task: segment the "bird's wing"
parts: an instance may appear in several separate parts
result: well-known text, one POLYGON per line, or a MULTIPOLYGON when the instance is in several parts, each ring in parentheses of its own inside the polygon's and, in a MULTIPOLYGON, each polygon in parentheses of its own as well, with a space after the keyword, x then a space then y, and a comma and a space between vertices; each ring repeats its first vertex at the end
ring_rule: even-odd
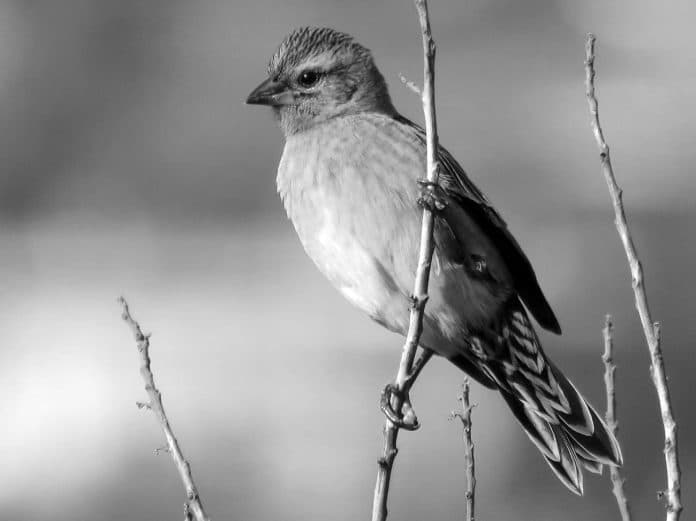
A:
MULTIPOLYGON (((474 184, 454 158, 445 148, 439 146, 438 159, 440 166, 439 183, 453 202, 463 209, 466 213, 483 231, 498 251, 512 277, 514 288, 532 314, 541 326, 557 334, 561 334, 561 328, 555 315, 542 292, 531 264, 519 245, 508 229, 506 223, 479 189, 474 184)), ((400 122, 412 128, 424 143, 426 138, 425 130, 403 116, 397 116, 400 122)), ((458 222, 448 222, 449 227, 456 227, 458 222)))

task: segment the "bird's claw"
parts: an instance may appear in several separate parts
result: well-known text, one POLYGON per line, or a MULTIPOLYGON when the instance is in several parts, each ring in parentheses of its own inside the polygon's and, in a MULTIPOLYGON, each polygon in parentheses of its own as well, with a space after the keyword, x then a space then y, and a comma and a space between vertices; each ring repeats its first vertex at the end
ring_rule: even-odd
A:
POLYGON ((420 187, 420 193, 417 201, 419 205, 433 212, 439 212, 445 209, 448 204, 447 196, 443 188, 437 183, 422 178, 416 180, 420 187))
POLYGON ((407 391, 399 390, 396 385, 391 383, 386 385, 382 393, 380 403, 380 408, 387 418, 395 425, 399 428, 410 431, 414 431, 421 427, 413 408, 407 391), (401 411, 397 413, 392 405, 392 397, 401 398, 401 411))

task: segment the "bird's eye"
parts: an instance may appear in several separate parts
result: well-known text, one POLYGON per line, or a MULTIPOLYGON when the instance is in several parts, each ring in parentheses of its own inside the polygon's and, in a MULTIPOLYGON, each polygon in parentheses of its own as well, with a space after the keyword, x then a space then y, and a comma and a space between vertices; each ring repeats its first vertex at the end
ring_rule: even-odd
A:
POLYGON ((298 77, 298 83, 303 87, 307 88, 312 86, 316 84, 320 77, 320 72, 312 70, 308 70, 301 73, 298 77))

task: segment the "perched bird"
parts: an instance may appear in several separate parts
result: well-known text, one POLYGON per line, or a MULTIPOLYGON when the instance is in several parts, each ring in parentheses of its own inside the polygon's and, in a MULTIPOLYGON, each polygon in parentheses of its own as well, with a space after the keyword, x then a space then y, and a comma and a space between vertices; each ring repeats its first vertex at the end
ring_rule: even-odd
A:
MULTIPOLYGON (((277 188, 304 248, 319 269, 348 300, 386 328, 405 336, 408 328, 410 297, 418 255, 422 213, 416 180, 425 176, 426 150, 424 129, 399 114, 393 105, 386 84, 369 51, 346 34, 327 28, 299 28, 286 37, 270 60, 267 79, 250 94, 246 103, 272 106, 286 140, 277 175, 277 188)), ((621 465, 620 446, 601 418, 544 352, 527 313, 542 327, 560 335, 561 329, 528 260, 501 217, 446 149, 438 148, 440 174, 434 235, 435 247, 421 345, 446 358, 484 386, 499 391, 518 421, 561 481, 575 493, 583 493, 582 467, 601 473, 602 464, 621 465)))

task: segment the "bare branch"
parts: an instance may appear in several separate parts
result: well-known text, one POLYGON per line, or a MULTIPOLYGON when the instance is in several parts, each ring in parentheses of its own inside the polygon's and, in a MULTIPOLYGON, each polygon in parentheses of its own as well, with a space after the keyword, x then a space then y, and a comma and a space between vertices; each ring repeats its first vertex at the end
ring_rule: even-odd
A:
POLYGON ((615 224, 621 239, 628 261, 631 273, 636 306, 642 325, 651 359, 651 374, 657 393, 664 428, 665 444, 664 451, 667 476, 667 521, 678 521, 682 510, 681 497, 681 476, 678 457, 677 432, 677 424, 674 418, 667 379, 665 372, 660 341, 659 325, 652 320, 644 285, 643 271, 629 230, 622 199, 622 191, 616 182, 610 158, 609 148, 605 141, 598 114, 598 104, 595 94, 594 80, 595 76, 594 61, 595 35, 588 34, 586 44, 585 72, 586 76, 586 92, 591 118, 591 126, 600 154, 602 169, 611 197, 615 215, 615 224))
MULTIPOLYGON (((606 391, 607 403, 607 411, 605 417, 608 426, 610 430, 616 438, 618 431, 618 422, 616 416, 616 407, 615 378, 616 366, 613 360, 613 327, 611 315, 607 315, 605 319, 605 325, 603 329, 604 347, 604 352, 602 358, 605 368, 604 378, 606 391)), ((613 492, 621 515, 622 521, 631 521, 632 517, 630 507, 624 489, 624 484, 625 480, 622 474, 620 467, 614 466, 609 466, 611 480, 613 485, 613 492)))
MULTIPOLYGON (((395 383, 396 389, 402 393, 413 383, 413 379, 409 379, 423 326, 424 309, 427 299, 428 285, 434 245, 433 240, 434 217, 430 208, 424 207, 420 238, 420 250, 414 285, 413 300, 410 314, 409 327, 395 383)), ((427 180, 434 185, 438 180, 437 150, 438 142, 435 113, 434 84, 435 45, 432 37, 426 0, 415 0, 415 5, 418 12, 424 51, 424 83, 422 98, 427 138, 427 180)), ((387 418, 385 426, 385 441, 383 455, 378 461, 378 473, 375 487, 372 518, 373 521, 384 521, 387 517, 387 501, 392 468, 397 452, 396 444, 399 427, 387 418)), ((402 408, 401 398, 396 394, 392 405, 397 412, 402 408)))
POLYGON ((475 404, 470 404, 469 394, 470 392, 470 383, 468 377, 463 384, 461 396, 458 397, 462 406, 462 412, 453 412, 452 417, 458 418, 462 422, 465 454, 467 489, 465 495, 466 502, 465 521, 474 521, 475 517, 475 491, 476 487, 475 468, 475 454, 471 431, 472 427, 471 414, 475 404))
POLYGON ((163 451, 170 453, 174 461, 186 491, 187 500, 185 508, 185 517, 190 520, 192 515, 197 521, 209 521, 210 519, 205 511, 191 472, 190 465, 184 457, 166 414, 163 406, 161 393, 156 386, 151 368, 151 360, 149 354, 149 335, 143 333, 138 322, 133 319, 130 313, 128 305, 124 298, 120 297, 118 301, 122 307, 122 318, 130 327, 134 335, 140 357, 140 372, 145 384, 145 388, 150 399, 149 404, 137 403, 139 408, 152 410, 163 430, 167 441, 167 447, 156 449, 155 453, 158 454, 163 451))

